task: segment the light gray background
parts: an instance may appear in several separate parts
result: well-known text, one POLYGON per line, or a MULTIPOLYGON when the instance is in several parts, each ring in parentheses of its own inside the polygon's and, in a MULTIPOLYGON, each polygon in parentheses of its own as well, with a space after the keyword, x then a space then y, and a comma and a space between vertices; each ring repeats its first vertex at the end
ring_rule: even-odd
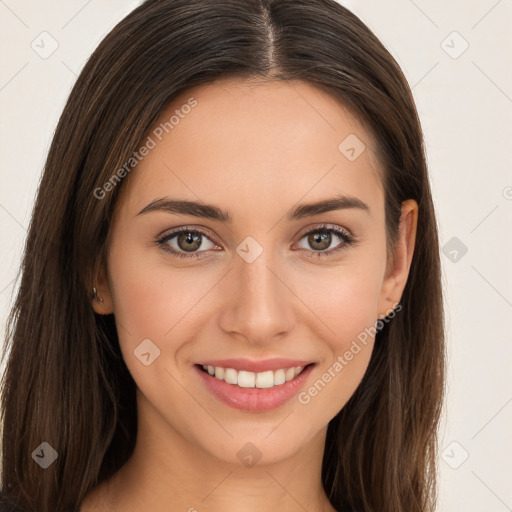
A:
MULTIPOLYGON (((510 326, 512 307, 511 232, 512 220, 512 65, 512 0, 388 0, 346 0, 341 2, 361 17, 380 38, 401 65, 414 92, 425 133, 431 179, 440 232, 446 304, 447 336, 449 361, 447 401, 441 433, 440 489, 439 512, 512 512, 512 442, 510 434, 512 422, 512 336, 510 326)), ((0 68, 0 158, 0 320, 3 333, 14 290, 13 281, 18 267, 40 175, 57 120, 79 71, 100 41, 117 22, 139 4, 133 0, 18 0, 0 0, 0 37, 2 48, 0 68)))

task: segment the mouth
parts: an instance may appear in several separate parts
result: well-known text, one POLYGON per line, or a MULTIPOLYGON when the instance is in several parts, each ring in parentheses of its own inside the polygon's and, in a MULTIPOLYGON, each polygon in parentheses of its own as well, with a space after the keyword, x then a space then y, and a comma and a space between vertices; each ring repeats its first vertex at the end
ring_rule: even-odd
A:
POLYGON ((304 366, 285 366, 281 368, 256 372, 246 370, 214 365, 209 365, 201 363, 193 365, 195 370, 201 381, 214 397, 233 408, 250 412, 262 412, 274 409, 286 403, 299 392, 317 364, 304 362, 304 366))
POLYGON ((276 370, 268 370, 261 372, 255 372, 244 370, 238 370, 234 368, 226 368, 221 366, 217 366, 201 364, 196 364, 196 367, 203 372, 217 379, 225 382, 229 384, 244 388, 253 388, 266 389, 281 385, 292 380, 299 375, 306 369, 316 363, 310 363, 305 366, 293 366, 285 368, 280 368, 276 370))

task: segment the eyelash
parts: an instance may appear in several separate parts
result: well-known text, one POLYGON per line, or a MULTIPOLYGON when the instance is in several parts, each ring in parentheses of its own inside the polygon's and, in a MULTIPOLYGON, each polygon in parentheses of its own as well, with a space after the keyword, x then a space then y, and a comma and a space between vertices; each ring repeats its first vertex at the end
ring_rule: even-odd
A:
MULTIPOLYGON (((325 233, 333 233, 341 239, 342 243, 337 247, 328 251, 311 251, 314 257, 323 257, 335 254, 350 246, 356 245, 357 241, 355 237, 349 234, 345 231, 339 228, 322 225, 311 230, 303 234, 300 238, 300 240, 311 234, 320 232, 325 233)), ((166 234, 156 240, 157 244, 162 247, 162 249, 178 258, 193 259, 201 258, 200 254, 207 251, 200 251, 188 253, 176 250, 167 245, 167 242, 182 233, 199 233, 214 243, 204 231, 198 228, 190 228, 184 227, 166 234)))

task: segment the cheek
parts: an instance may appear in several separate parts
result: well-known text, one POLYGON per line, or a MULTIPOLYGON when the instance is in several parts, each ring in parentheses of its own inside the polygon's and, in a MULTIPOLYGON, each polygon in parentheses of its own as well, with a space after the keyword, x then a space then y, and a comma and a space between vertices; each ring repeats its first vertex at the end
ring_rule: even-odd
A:
POLYGON ((305 301, 309 308, 318 316, 315 331, 328 349, 326 355, 311 384, 297 397, 300 404, 321 417, 326 422, 333 418, 343 407, 353 394, 361 381, 367 369, 373 349, 379 292, 382 279, 382 266, 376 258, 373 263, 370 259, 335 269, 329 273, 316 273, 315 278, 309 282, 302 280, 302 297, 307 297, 305 301))
POLYGON ((213 284, 196 273, 184 270, 172 269, 141 254, 120 247, 111 253, 111 289, 114 299, 115 317, 121 352, 126 365, 144 399, 143 403, 153 411, 157 409, 187 439, 191 434, 182 426, 191 423, 200 425, 205 422, 204 411, 200 408, 190 407, 191 395, 190 386, 185 385, 178 364, 183 350, 196 336, 199 320, 205 317, 205 294, 213 284))
POLYGON ((116 319, 134 339, 145 338, 166 339, 170 338, 174 329, 180 327, 179 322, 189 320, 186 315, 196 313, 202 298, 211 285, 206 273, 196 272, 185 266, 172 268, 165 262, 165 254, 158 254, 159 248, 146 248, 136 249, 140 242, 127 240, 112 248, 110 259, 111 290, 113 295, 116 319))
POLYGON ((158 260, 145 256, 143 251, 138 252, 120 245, 112 248, 109 267, 110 286, 114 303, 115 317, 121 350, 125 361, 137 384, 142 384, 149 374, 155 376, 155 372, 146 372, 139 356, 139 348, 144 341, 150 349, 152 360, 153 352, 159 356, 151 364, 152 369, 160 367, 173 371, 180 349, 193 337, 197 319, 201 317, 205 302, 204 296, 212 284, 200 274, 184 269, 171 269, 158 260))
POLYGON ((324 269, 320 272, 310 273, 308 277, 297 277, 296 282, 301 284, 296 293, 317 317, 319 330, 317 332, 328 344, 334 354, 346 350, 352 339, 356 338, 360 332, 375 324, 378 314, 378 304, 379 294, 382 282, 381 265, 377 260, 373 261, 360 259, 360 261, 329 269, 324 269))

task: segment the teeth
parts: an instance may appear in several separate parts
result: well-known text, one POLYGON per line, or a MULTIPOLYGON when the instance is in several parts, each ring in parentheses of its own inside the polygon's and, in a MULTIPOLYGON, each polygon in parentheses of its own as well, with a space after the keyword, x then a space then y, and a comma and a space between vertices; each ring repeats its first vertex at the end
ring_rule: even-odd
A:
POLYGON ((285 375, 285 380, 288 381, 294 378, 295 374, 295 368, 290 368, 286 370, 285 375))
POLYGON ((229 368, 224 370, 224 379, 227 383, 232 384, 237 384, 238 382, 238 376, 236 370, 232 369, 233 368, 229 368))
POLYGON ((281 369, 274 372, 274 385, 278 385, 283 384, 286 380, 286 374, 285 370, 281 369))
POLYGON ((256 374, 256 387, 261 388, 266 388, 273 387, 274 385, 274 372, 272 371, 268 371, 264 372, 261 372, 256 374))
POLYGON ((246 371, 238 371, 232 368, 215 367, 208 365, 202 365, 202 368, 217 379, 222 380, 230 384, 246 388, 268 388, 288 382, 301 373, 304 367, 293 367, 286 369, 279 369, 275 371, 266 371, 257 373, 246 371))
POLYGON ((236 370, 231 370, 237 374, 237 382, 234 383, 238 384, 238 386, 242 387, 251 388, 255 387, 256 374, 252 372, 244 371, 236 372, 236 370))

